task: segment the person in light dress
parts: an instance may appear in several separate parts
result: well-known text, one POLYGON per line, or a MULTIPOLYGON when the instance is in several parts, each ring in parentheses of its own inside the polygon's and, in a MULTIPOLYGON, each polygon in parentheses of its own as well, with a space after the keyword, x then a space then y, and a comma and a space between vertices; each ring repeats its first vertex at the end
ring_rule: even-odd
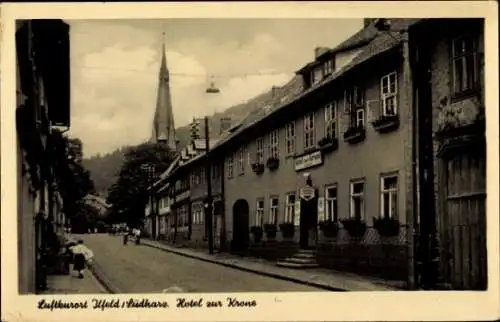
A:
POLYGON ((73 269, 78 272, 78 278, 83 279, 84 275, 85 268, 92 263, 92 259, 94 255, 92 251, 87 247, 83 244, 83 240, 78 240, 78 243, 74 246, 70 247, 70 251, 73 253, 74 259, 74 265, 73 269))

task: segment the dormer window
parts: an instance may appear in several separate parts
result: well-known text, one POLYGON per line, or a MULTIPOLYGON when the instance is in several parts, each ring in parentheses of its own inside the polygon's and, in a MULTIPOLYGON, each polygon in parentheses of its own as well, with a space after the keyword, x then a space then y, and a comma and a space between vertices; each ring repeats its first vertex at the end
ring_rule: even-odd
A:
POLYGON ((313 69, 311 73, 311 86, 313 86, 318 83, 323 79, 323 70, 321 66, 318 66, 313 69))
POLYGON ((324 77, 328 76, 332 74, 334 70, 334 61, 335 60, 331 59, 327 61, 326 61, 323 66, 324 73, 324 77))

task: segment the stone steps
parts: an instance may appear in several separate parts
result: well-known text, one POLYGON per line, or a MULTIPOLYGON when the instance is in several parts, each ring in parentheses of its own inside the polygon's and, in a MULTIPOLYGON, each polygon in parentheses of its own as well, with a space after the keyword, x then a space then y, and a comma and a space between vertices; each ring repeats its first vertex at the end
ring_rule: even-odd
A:
POLYGON ((316 260, 316 256, 314 250, 301 250, 292 256, 277 262, 277 266, 284 267, 299 269, 311 268, 320 267, 316 260))

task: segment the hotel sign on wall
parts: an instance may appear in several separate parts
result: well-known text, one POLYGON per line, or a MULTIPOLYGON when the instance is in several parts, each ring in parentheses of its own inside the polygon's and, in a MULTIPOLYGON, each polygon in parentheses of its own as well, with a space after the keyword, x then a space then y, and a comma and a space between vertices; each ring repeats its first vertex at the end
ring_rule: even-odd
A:
POLYGON ((318 151, 298 157, 295 160, 295 170, 298 171, 302 170, 319 165, 323 163, 322 155, 321 151, 318 150, 318 151))

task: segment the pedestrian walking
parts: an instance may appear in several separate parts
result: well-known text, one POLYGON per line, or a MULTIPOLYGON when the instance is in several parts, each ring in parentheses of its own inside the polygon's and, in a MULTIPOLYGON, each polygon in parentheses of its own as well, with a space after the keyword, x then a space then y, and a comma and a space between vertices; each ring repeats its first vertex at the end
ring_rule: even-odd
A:
POLYGON ((73 254, 74 258, 74 265, 73 269, 78 272, 78 278, 83 279, 84 277, 83 272, 84 274, 85 269, 92 261, 94 255, 92 251, 83 244, 83 240, 78 240, 78 244, 70 248, 73 254))
POLYGON ((140 229, 136 228, 135 227, 132 231, 133 234, 135 239, 135 242, 137 245, 140 244, 140 236, 141 232, 140 229))

